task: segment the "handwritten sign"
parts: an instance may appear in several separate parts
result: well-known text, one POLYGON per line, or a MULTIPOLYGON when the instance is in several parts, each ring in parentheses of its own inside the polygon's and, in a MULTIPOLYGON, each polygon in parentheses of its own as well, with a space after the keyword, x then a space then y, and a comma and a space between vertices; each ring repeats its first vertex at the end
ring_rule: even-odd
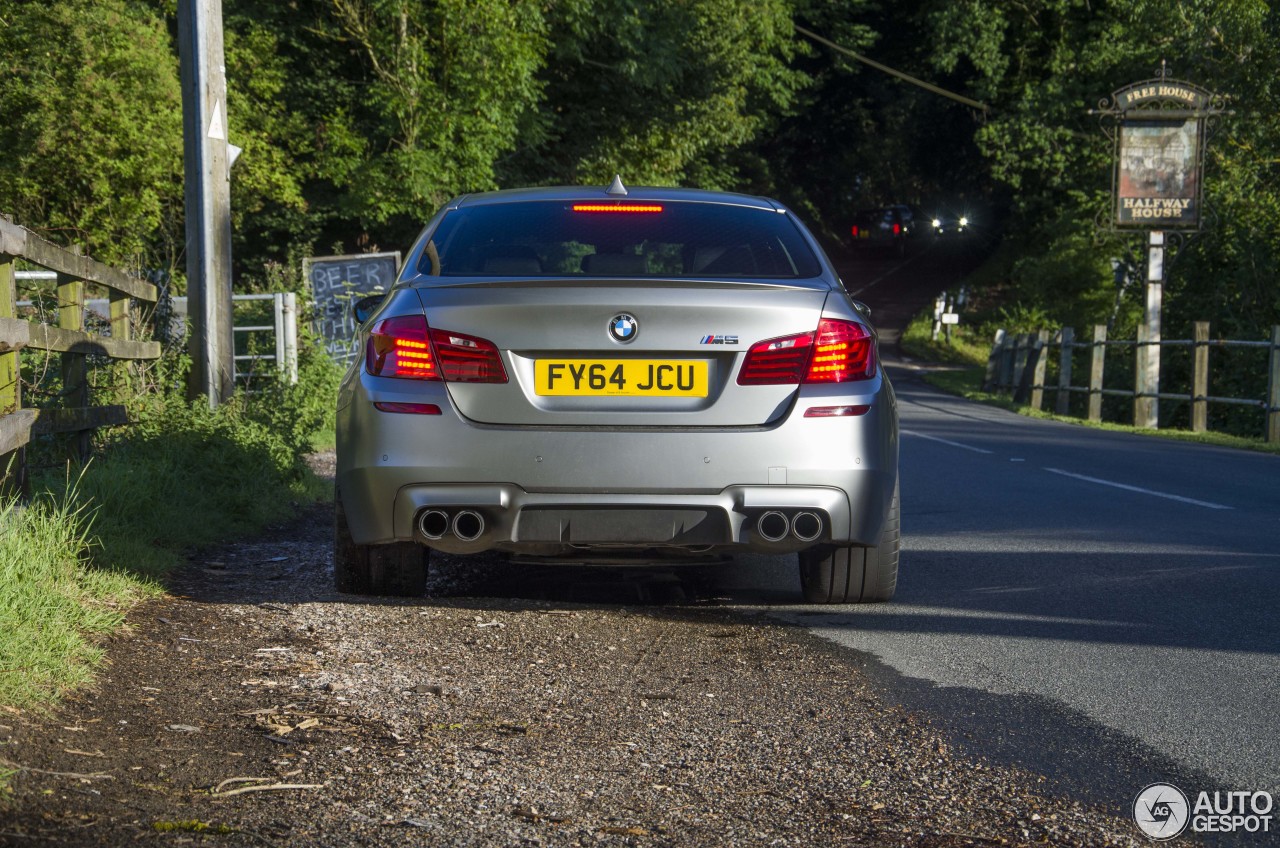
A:
POLYGON ((304 272, 310 284, 316 308, 315 329, 324 340, 327 351, 336 362, 347 363, 357 355, 357 326, 351 311, 351 305, 362 297, 391 290, 398 272, 401 256, 399 252, 387 252, 337 256, 315 257, 304 259, 304 272))

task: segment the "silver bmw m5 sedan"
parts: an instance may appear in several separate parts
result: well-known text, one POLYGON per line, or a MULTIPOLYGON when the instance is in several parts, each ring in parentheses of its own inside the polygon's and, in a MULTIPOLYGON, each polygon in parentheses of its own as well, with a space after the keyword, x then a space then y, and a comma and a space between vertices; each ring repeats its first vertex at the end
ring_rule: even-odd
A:
POLYGON ((391 292, 356 304, 363 353, 345 375, 338 398, 335 581, 340 591, 366 594, 421 595, 430 553, 505 552, 526 561, 682 563, 748 552, 797 556, 805 600, 817 603, 884 601, 895 593, 899 554, 898 431, 895 395, 881 367, 866 308, 850 299, 820 246, 792 212, 768 198, 687 189, 627 188, 617 178, 611 186, 513 190, 463 196, 446 204, 421 232, 391 292))

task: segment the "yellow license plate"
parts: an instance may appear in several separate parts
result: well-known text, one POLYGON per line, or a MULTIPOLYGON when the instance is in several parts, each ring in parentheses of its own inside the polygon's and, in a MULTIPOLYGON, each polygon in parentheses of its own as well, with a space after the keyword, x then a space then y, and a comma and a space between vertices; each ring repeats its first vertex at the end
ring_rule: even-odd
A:
POLYGON ((708 393, 708 367, 705 361, 670 360, 565 359, 541 359, 535 361, 535 392, 541 396, 629 396, 706 397, 708 393))

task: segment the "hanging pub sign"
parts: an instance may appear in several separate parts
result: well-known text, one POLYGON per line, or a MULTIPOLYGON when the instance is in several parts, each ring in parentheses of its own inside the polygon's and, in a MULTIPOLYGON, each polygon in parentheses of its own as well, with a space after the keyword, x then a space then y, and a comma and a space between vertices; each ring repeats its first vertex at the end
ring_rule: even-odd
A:
POLYGON ((1104 117, 1104 126, 1114 141, 1113 202, 1112 226, 1117 228, 1180 231, 1199 231, 1202 225, 1204 143, 1213 119, 1223 113, 1222 97, 1190 83, 1170 79, 1163 65, 1159 77, 1120 88, 1093 113, 1104 117))

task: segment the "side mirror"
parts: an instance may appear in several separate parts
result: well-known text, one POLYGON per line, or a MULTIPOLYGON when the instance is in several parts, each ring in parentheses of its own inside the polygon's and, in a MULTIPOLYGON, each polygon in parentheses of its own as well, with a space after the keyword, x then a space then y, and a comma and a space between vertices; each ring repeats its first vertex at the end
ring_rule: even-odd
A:
POLYGON ((854 307, 865 319, 870 320, 871 318, 871 309, 864 303, 858 300, 853 300, 852 302, 854 307))
POLYGON ((352 307, 352 313, 358 325, 363 325, 383 301, 385 294, 381 294, 370 295, 355 301, 352 307))

